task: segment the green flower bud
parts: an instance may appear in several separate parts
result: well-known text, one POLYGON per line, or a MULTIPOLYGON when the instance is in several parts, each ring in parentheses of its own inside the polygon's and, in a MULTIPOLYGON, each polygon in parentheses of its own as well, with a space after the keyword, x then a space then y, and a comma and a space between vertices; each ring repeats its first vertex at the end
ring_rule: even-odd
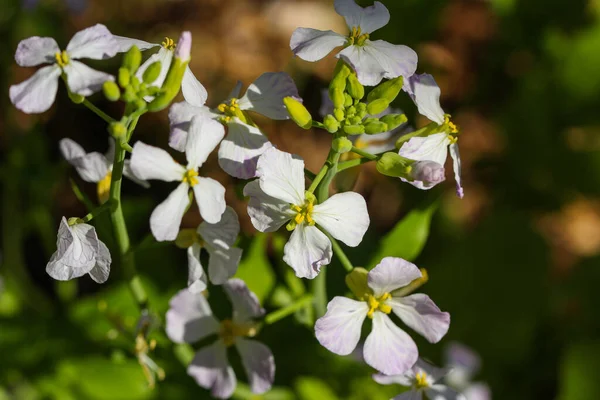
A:
POLYGON ((372 101, 367 104, 367 112, 371 115, 376 115, 382 112, 388 108, 389 106, 389 102, 385 99, 381 98, 383 99, 377 99, 372 101))
POLYGON ((296 124, 304 129, 310 129, 312 125, 312 118, 309 112, 303 104, 299 101, 292 97, 289 96, 284 98, 284 104, 288 111, 288 113, 292 119, 296 124))
POLYGON ((343 130, 346 134, 351 135, 355 135, 362 134, 366 131, 363 125, 344 125, 343 130))
POLYGON ((346 88, 346 80, 351 72, 350 68, 343 61, 339 61, 334 71, 334 76, 330 84, 329 88, 330 94, 334 89, 338 89, 344 92, 346 88))
POLYGON ((346 117, 352 117, 356 115, 356 108, 353 106, 349 106, 351 107, 346 108, 346 117))
POLYGON ((134 45, 128 50, 123 59, 123 67, 127 68, 131 74, 135 73, 138 69, 141 63, 142 56, 141 52, 138 47, 134 45))
POLYGON ((136 92, 133 88, 132 86, 127 86, 123 94, 123 100, 127 103, 132 103, 136 101, 137 100, 137 96, 136 92))
POLYGON ((374 134, 386 132, 389 130, 388 125, 380 121, 374 121, 367 124, 365 124, 365 133, 370 134, 374 134))
POLYGON ((136 109, 138 110, 145 109, 147 104, 145 100, 142 98, 137 98, 139 99, 135 100, 136 109))
POLYGON ((336 119, 341 122, 342 121, 345 119, 345 114, 344 110, 340 108, 337 108, 335 109, 333 114, 336 119))
POLYGON ((162 65, 160 61, 157 61, 153 63, 144 71, 143 76, 143 82, 149 84, 153 83, 158 77, 161 71, 162 65))
POLYGON ((355 99, 359 100, 363 98, 364 96, 364 89, 363 85, 359 82, 355 73, 353 73, 348 76, 347 80, 348 84, 346 89, 347 89, 348 94, 354 98, 355 99))
POLYGON ((361 118, 364 118, 367 113, 367 107, 365 103, 359 103, 355 106, 357 115, 358 116, 361 118))
POLYGON ((108 80, 103 83, 102 89, 105 96, 109 101, 118 101, 121 95, 120 90, 118 86, 115 82, 111 80, 108 80))
POLYGON ((339 122, 333 115, 329 114, 323 119, 323 123, 325 127, 329 133, 334 133, 338 131, 340 127, 340 123, 339 122))
POLYGON ((80 218, 76 217, 70 217, 67 221, 67 222, 69 226, 73 226, 80 223, 84 223, 83 222, 80 218))
POLYGON ((409 174, 411 169, 410 165, 410 160, 407 159, 394 152, 388 152, 383 154, 376 164, 376 168, 381 174, 394 177, 403 177, 407 178, 409 174))
POLYGON ((350 273, 345 276, 345 282, 348 287, 356 297, 357 299, 362 300, 365 296, 371 292, 368 286, 368 272, 366 269, 359 267, 355 267, 350 273))
POLYGON ((343 91, 338 88, 332 88, 329 92, 330 98, 335 108, 339 108, 344 107, 345 100, 343 91))
POLYGON ((74 93, 69 90, 68 91, 68 95, 71 101, 76 104, 81 104, 85 99, 85 97, 81 95, 74 93))
POLYGON ((352 148, 353 145, 351 141, 345 137, 341 137, 334 139, 332 142, 332 149, 341 154, 349 152, 352 148))
POLYGON ((378 99, 385 99, 389 105, 398 95, 402 89, 403 85, 403 77, 399 75, 399 77, 392 79, 380 84, 369 93, 367 97, 367 102, 370 103, 378 99))
POLYGON ((108 130, 111 135, 116 139, 123 138, 127 135, 127 129, 125 125, 123 123, 119 122, 111 122, 113 123, 109 124, 108 130))
POLYGON ((403 124, 407 122, 407 118, 405 114, 388 114, 379 119, 388 125, 388 130, 392 130, 403 124))
POLYGON ((136 76, 132 76, 130 80, 130 84, 135 91, 138 92, 139 92, 140 88, 140 81, 138 77, 136 76))
POLYGON ((121 88, 125 88, 130 84, 131 76, 130 70, 124 67, 120 67, 118 71, 118 83, 121 88))
POLYGON ((344 107, 349 107, 353 105, 353 99, 348 93, 344 93, 344 107))
POLYGON ((362 118, 361 118, 358 116, 354 116, 350 118, 348 118, 346 119, 346 123, 350 125, 361 125, 362 123, 362 118))

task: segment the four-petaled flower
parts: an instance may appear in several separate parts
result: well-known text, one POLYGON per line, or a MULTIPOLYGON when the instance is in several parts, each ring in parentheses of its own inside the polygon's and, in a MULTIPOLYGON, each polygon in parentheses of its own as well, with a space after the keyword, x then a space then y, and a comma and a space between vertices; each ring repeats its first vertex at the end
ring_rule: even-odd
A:
POLYGON ((445 378, 446 383, 450 386, 461 391, 467 400, 491 400, 491 392, 489 386, 482 382, 473 382, 473 377, 479 370, 481 366, 481 359, 473 350, 459 343, 453 342, 446 346, 445 353, 446 368, 449 370, 445 378))
POLYGON ((225 101, 220 104, 214 111, 204 105, 206 98, 192 101, 187 97, 185 102, 173 104, 170 110, 169 115, 171 130, 169 145, 175 149, 182 151, 185 147, 189 129, 189 122, 194 116, 203 115, 218 120, 227 127, 227 134, 220 146, 218 154, 219 164, 223 170, 232 176, 242 179, 248 179, 256 177, 256 164, 258 159, 263 152, 272 146, 267 137, 263 135, 246 111, 252 111, 276 120, 290 119, 283 102, 283 98, 291 96, 299 99, 297 89, 292 78, 287 73, 279 72, 277 73, 264 73, 251 84, 243 96, 239 98, 242 84, 239 82, 225 101))
POLYGON ((223 286, 233 306, 233 318, 219 322, 214 316, 207 301, 202 294, 195 294, 187 289, 181 291, 170 301, 170 308, 166 316, 166 331, 170 339, 177 343, 194 343, 210 335, 218 334, 218 340, 197 352, 187 371, 202 388, 210 389, 213 396, 219 398, 230 398, 237 384, 236 376, 227 359, 227 348, 233 346, 237 349, 250 384, 253 393, 264 393, 270 389, 274 380, 275 366, 273 355, 267 346, 257 341, 245 338, 256 336, 257 326, 255 319, 262 317, 264 313, 255 294, 249 290, 244 282, 238 279, 230 279, 223 286))
POLYGON ((410 291, 410 283, 423 277, 421 271, 413 264, 400 258, 386 257, 368 273, 351 275, 356 278, 352 290, 359 300, 354 300, 344 297, 336 297, 329 302, 326 314, 315 323, 315 330, 318 341, 329 350, 339 355, 348 355, 354 350, 360 339, 362 325, 366 317, 372 319, 373 327, 364 344, 363 353, 365 362, 374 368, 387 375, 403 374, 417 361, 418 353, 416 345, 410 336, 396 325, 388 315, 392 312, 407 325, 425 337, 429 342, 436 343, 445 335, 449 327, 450 317, 448 313, 442 312, 426 294, 404 295, 410 291))
POLYGON ((177 237, 176 244, 181 247, 187 247, 188 265, 188 289, 195 294, 203 291, 207 288, 207 277, 200 262, 200 252, 203 247, 209 253, 208 274, 212 284, 221 285, 234 275, 237 270, 242 253, 241 249, 233 246, 239 233, 240 228, 237 214, 231 207, 227 207, 219 222, 212 224, 205 221, 200 224, 196 230, 190 229, 182 230, 177 237))
MULTIPOLYGON (((419 113, 434 122, 440 125, 441 132, 424 137, 414 137, 403 144, 399 151, 400 156, 419 161, 433 161, 444 166, 449 151, 452 159, 458 197, 463 198, 464 192, 461 183, 461 163, 457 140, 458 127, 450 121, 449 115, 445 114, 440 105, 440 89, 431 75, 427 74, 414 75, 405 81, 404 89, 410 96, 418 108, 419 113)), ((421 189, 428 189, 434 186, 436 182, 432 184, 418 180, 410 181, 404 180, 421 189)))
POLYGON ((88 273, 92 279, 98 283, 104 283, 108 278, 110 270, 111 258, 109 251, 105 244, 99 240, 94 227, 88 224, 75 222, 71 226, 68 221, 63 216, 59 229, 57 237, 57 250, 52 256, 46 267, 46 272, 54 279, 63 281, 80 277, 88 273))
POLYGON ((360 83, 366 86, 376 86, 383 78, 390 79, 402 76, 406 79, 415 73, 418 59, 417 54, 409 47, 402 45, 394 45, 382 40, 371 41, 369 37, 371 33, 388 24, 390 17, 389 11, 383 4, 377 1, 371 6, 364 8, 356 4, 354 0, 336 0, 334 6, 337 13, 345 18, 347 25, 351 34, 347 37, 332 31, 322 31, 310 28, 298 28, 293 32, 290 42, 290 47, 294 54, 307 61, 317 61, 323 58, 338 46, 346 46, 336 55, 353 67, 360 83))
POLYGON ((138 178, 146 180, 151 179, 156 179, 169 182, 174 181, 181 182, 168 198, 153 210, 150 220, 150 227, 155 238, 160 241, 174 240, 177 236, 183 215, 189 203, 188 192, 192 187, 202 218, 209 223, 218 223, 226 207, 224 196, 226 190, 217 180, 198 176, 198 169, 205 161, 224 136, 224 129, 218 122, 202 117, 195 117, 191 123, 189 135, 185 151, 187 162, 186 168, 179 164, 163 149, 147 145, 139 141, 134 145, 131 157, 131 169, 138 178))
POLYGON ((11 86, 9 91, 11 102, 20 110, 27 113, 41 113, 47 111, 54 102, 58 87, 58 80, 61 74, 65 74, 68 87, 71 92, 84 96, 88 96, 100 90, 105 81, 114 79, 111 75, 95 70, 76 60, 83 58, 99 60, 113 57, 118 51, 117 43, 110 31, 104 25, 98 24, 76 33, 62 52, 53 38, 35 36, 22 40, 18 45, 14 58, 19 66, 30 67, 42 64, 51 64, 40 69, 29 79, 19 84, 11 86))
POLYGON ((284 261, 294 269, 297 276, 311 279, 317 276, 321 267, 330 263, 332 254, 331 242, 321 229, 349 246, 356 247, 361 241, 370 223, 365 200, 360 194, 349 192, 336 194, 318 205, 313 194, 305 191, 304 172, 304 161, 271 147, 259 158, 257 167, 258 179, 247 184, 244 189, 244 195, 249 196, 248 213, 255 228, 262 232, 273 232, 289 221, 287 228, 294 231, 284 249, 284 261))
POLYGON ((392 400, 422 400, 424 394, 427 399, 438 400, 466 400, 466 397, 460 393, 439 382, 449 371, 442 368, 438 368, 420 359, 406 373, 391 376, 380 374, 374 374, 373 379, 377 382, 384 385, 395 384, 410 387, 411 389, 393 398, 392 400))
MULTIPOLYGON (((105 155, 97 152, 86 153, 84 149, 74 141, 65 137, 60 141, 59 146, 63 156, 77 171, 80 176, 84 181, 97 183, 97 190, 98 198, 101 203, 105 202, 108 198, 112 175, 114 151, 115 145, 113 138, 109 139, 109 149, 105 155)), ((124 160, 123 175, 146 188, 149 188, 149 183, 139 179, 135 176, 131 170, 129 160, 124 160)))

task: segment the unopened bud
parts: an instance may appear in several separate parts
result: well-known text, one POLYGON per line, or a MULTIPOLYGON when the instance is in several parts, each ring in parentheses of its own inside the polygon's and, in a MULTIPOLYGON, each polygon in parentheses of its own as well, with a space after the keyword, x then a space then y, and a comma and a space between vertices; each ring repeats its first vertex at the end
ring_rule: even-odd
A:
POLYGON ((367 105, 367 110, 368 114, 372 115, 376 115, 382 112, 388 108, 389 106, 389 102, 385 99, 377 99, 370 102, 367 105))
POLYGON ((370 292, 368 285, 368 272, 365 268, 357 267, 347 274, 345 278, 345 282, 347 286, 358 299, 363 299, 364 296, 370 292))
POLYGON ((370 134, 376 134, 386 132, 389 130, 387 125, 383 122, 379 121, 375 121, 365 124, 365 133, 370 134))
POLYGON ((134 45, 127 51, 123 59, 123 66, 129 70, 131 74, 135 73, 139 67, 141 63, 142 56, 141 52, 138 47, 134 45))
POLYGON ((388 126, 388 130, 392 130, 403 124, 407 122, 407 118, 405 114, 389 114, 380 118, 380 121, 386 123, 388 126))
POLYGON ((409 166, 410 160, 407 159, 394 152, 388 152, 383 154, 376 164, 376 168, 381 174, 394 177, 408 177, 411 167, 409 166))
POLYGON ((343 130, 346 134, 351 135, 355 135, 362 134, 366 131, 363 125, 344 125, 343 130))
POLYGON ((157 79, 160 74, 162 66, 162 63, 159 61, 157 61, 153 63, 144 71, 143 76, 143 82, 147 84, 151 84, 152 83, 157 79))
POLYGON ((330 92, 336 88, 344 92, 346 88, 346 81, 348 76, 351 72, 350 68, 346 64, 346 63, 340 60, 336 66, 334 72, 334 76, 330 84, 329 88, 330 92))
POLYGON ((352 148, 353 145, 351 141, 345 137, 339 137, 341 138, 337 138, 332 141, 332 149, 338 153, 342 154, 345 153, 349 152, 352 148))
POLYGON ((347 107, 345 108, 352 106, 352 105, 354 101, 352 97, 347 93, 344 93, 344 107, 347 107))
POLYGON ((364 89, 363 85, 359 82, 355 73, 351 73, 347 78, 348 84, 346 89, 347 89, 348 94, 354 98, 354 99, 359 100, 363 98, 364 96, 364 89))
POLYGON ((346 108, 346 117, 352 117, 356 115, 356 108, 353 106, 349 106, 351 107, 346 108))
POLYGON ((333 115, 329 114, 323 119, 323 123, 325 127, 329 133, 334 133, 338 131, 340 126, 339 122, 333 115))
POLYGON ((189 31, 184 31, 181 35, 175 49, 175 57, 180 59, 183 62, 188 62, 191 58, 191 52, 192 36, 189 31))
POLYGON ((445 170, 443 166, 436 162, 432 161, 418 161, 411 165, 410 177, 414 180, 424 182, 428 186, 433 186, 445 180, 445 170))
POLYGON ((361 102, 355 106, 357 115, 358 116, 361 118, 363 118, 367 115, 366 104, 361 102))
POLYGON ((289 96, 284 98, 283 102, 287 109, 288 113, 292 119, 296 124, 304 129, 310 129, 312 125, 312 119, 311 115, 304 105, 299 101, 295 98, 289 96))
POLYGON ((119 85, 121 88, 125 88, 130 84, 131 74, 130 70, 124 67, 120 67, 118 71, 118 81, 119 85))
POLYGON ((342 121, 345 119, 345 114, 344 110, 340 108, 337 108, 335 109, 333 114, 336 119, 341 122, 342 121))
POLYGON ((132 103, 136 101, 137 100, 137 96, 132 86, 127 86, 125 89, 123 96, 123 100, 127 103, 132 103))
POLYGON ((112 122, 109 126, 108 128, 109 132, 115 139, 124 138, 127 134, 127 129, 123 123, 119 122, 112 122))
POLYGON ((403 77, 399 75, 399 77, 392 79, 380 84, 369 93, 367 97, 367 102, 370 103, 378 99, 382 99, 386 100, 388 104, 392 102, 398 95, 402 89, 403 85, 403 77))
POLYGON ((118 101, 120 97, 121 93, 119 88, 115 82, 111 80, 108 80, 103 83, 102 89, 105 96, 109 101, 118 101))
POLYGON ((81 104, 85 99, 85 97, 79 94, 74 93, 69 90, 68 91, 68 95, 71 101, 76 104, 81 104))
POLYGON ((332 88, 329 93, 330 94, 330 98, 334 106, 334 108, 340 108, 344 107, 345 101, 345 99, 343 91, 338 88, 332 88))

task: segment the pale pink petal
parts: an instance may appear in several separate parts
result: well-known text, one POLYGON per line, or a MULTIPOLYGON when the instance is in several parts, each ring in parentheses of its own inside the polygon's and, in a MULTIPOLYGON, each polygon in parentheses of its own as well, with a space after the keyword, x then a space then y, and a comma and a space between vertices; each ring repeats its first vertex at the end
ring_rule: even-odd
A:
POLYGON ((284 254, 283 259, 288 265, 294 269, 297 277, 312 279, 317 276, 322 266, 330 263, 332 255, 332 249, 330 239, 315 226, 308 226, 304 224, 299 224, 295 228, 290 238, 284 247, 284 254))
POLYGON ((317 320, 315 324, 315 335, 320 344, 332 352, 339 355, 348 355, 352 353, 356 347, 360 339, 362 326, 369 310, 369 306, 366 302, 353 300, 345 297, 336 296, 327 304, 327 311, 325 315, 317 320))
POLYGON ((189 187, 188 183, 180 183, 176 189, 160 204, 153 211, 150 218, 150 226, 152 233, 157 241, 166 241, 175 240, 177 236, 183 215, 189 203, 189 199, 188 195, 189 187))
POLYGON ((389 293, 399 288, 406 286, 415 279, 422 277, 420 270, 413 264, 401 258, 393 257, 384 257, 379 264, 368 273, 368 285, 374 292, 375 296, 379 297, 385 293, 389 293))
POLYGON ((442 312, 427 295, 419 293, 404 297, 394 297, 386 302, 391 306, 394 313, 407 325, 423 336, 431 343, 436 343, 448 332, 450 321, 450 314, 446 312, 442 312))
POLYGON ((202 293, 194 293, 187 289, 182 289, 170 300, 169 309, 166 315, 166 331, 168 338, 177 343, 193 343, 219 331, 219 323, 213 315, 207 300, 202 293))
POLYGON ((232 395, 235 389, 237 382, 235 374, 228 362, 227 357, 226 349, 220 340, 213 344, 203 348, 197 352, 191 363, 188 367, 187 372, 200 386, 211 391, 212 396, 221 399, 227 399, 232 395))
POLYGON ((273 384, 275 372, 275 364, 273 354, 267 346, 257 341, 238 338, 236 341, 236 348, 240 354, 241 360, 248 378, 252 393, 260 394, 269 390, 273 384))

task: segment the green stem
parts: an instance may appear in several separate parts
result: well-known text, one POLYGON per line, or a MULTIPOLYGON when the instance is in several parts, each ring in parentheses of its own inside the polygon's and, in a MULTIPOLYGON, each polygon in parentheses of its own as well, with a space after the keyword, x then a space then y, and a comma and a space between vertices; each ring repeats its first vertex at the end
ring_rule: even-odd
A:
POLYGON ((420 129, 405 135, 401 136, 395 143, 395 147, 399 149, 404 143, 414 137, 421 136, 427 136, 440 126, 436 123, 432 122, 424 127, 420 129))
POLYGON ((85 100, 81 103, 84 105, 93 112, 101 118, 106 122, 110 124, 111 123, 115 122, 115 120, 97 107, 88 100, 84 99, 85 100))
POLYGON ((320 128, 325 129, 326 129, 326 128, 323 123, 316 121, 313 120, 312 123, 312 127, 320 128))
POLYGON ((291 304, 278 310, 272 312, 266 315, 264 321, 267 324, 272 324, 290 315, 303 308, 312 302, 313 298, 313 294, 307 294, 302 297, 291 304))
POLYGON ((329 169, 330 166, 329 166, 327 162, 326 162, 321 169, 317 175, 316 175, 307 191, 311 193, 313 193, 329 169))
POLYGON ((353 152, 361 156, 370 160, 377 160, 378 158, 377 156, 368 152, 362 150, 353 146, 351 150, 353 152))
POLYGON ((358 158, 346 161, 345 161, 338 164, 338 169, 337 167, 338 172, 357 166, 373 161, 369 159, 365 158, 358 158))
POLYGON ((107 201, 99 206, 94 208, 94 209, 81 219, 81 222, 86 223, 90 221, 97 216, 103 212, 111 208, 112 203, 110 199, 107 201))
POLYGON ((339 244, 336 239, 334 239, 329 233, 325 233, 331 241, 333 250, 336 255, 344 268, 349 272, 351 272, 354 268, 354 267, 349 259, 339 244))

